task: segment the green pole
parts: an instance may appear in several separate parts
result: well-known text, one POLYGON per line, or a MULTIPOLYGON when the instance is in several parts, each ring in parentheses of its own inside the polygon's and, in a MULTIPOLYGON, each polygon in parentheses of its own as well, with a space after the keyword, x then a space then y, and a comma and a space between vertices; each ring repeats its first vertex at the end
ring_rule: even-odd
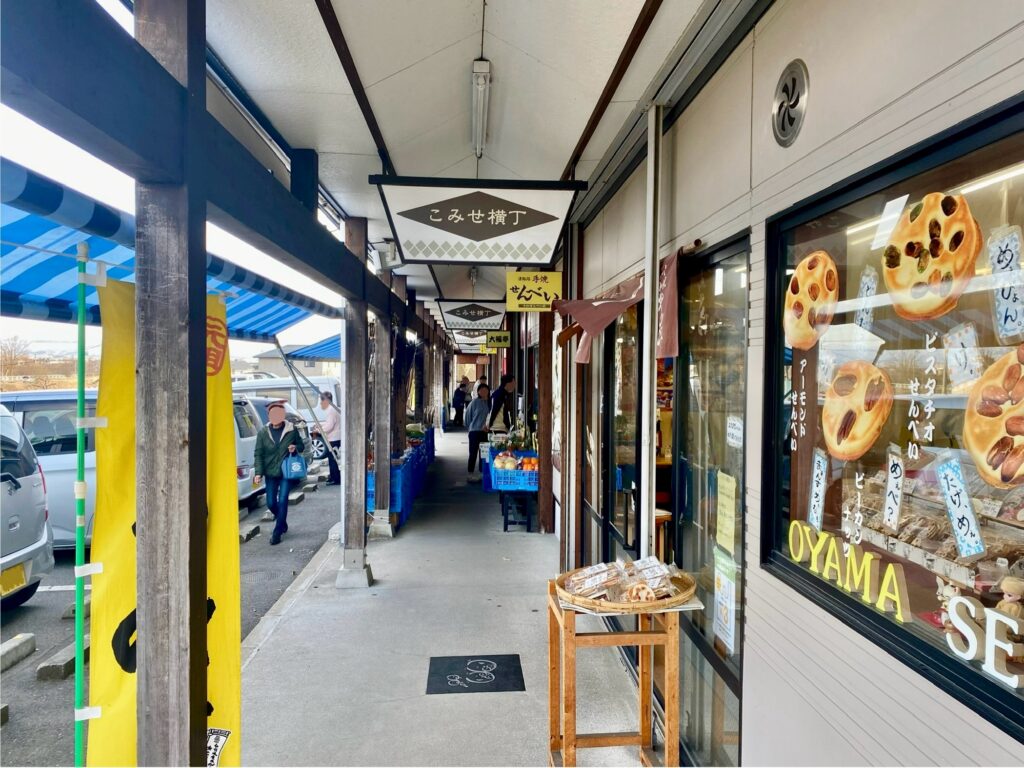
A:
MULTIPOLYGON (((82 421, 85 417, 85 386, 86 352, 85 346, 86 286, 84 281, 88 256, 88 244, 80 244, 78 255, 77 316, 77 436, 77 468, 75 493, 76 499, 76 538, 75 555, 76 571, 80 571, 85 561, 85 447, 86 431, 82 421)), ((75 583, 75 707, 74 737, 75 767, 79 768, 84 765, 84 721, 78 717, 84 706, 84 576, 76 572, 75 583)))

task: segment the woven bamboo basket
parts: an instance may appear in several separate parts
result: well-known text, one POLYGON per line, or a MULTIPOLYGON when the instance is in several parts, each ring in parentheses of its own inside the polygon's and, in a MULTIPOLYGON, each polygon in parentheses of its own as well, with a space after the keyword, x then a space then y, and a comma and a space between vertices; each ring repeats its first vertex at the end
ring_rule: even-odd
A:
POLYGON ((633 614, 656 613, 678 607, 690 601, 696 592, 696 582, 690 574, 681 572, 671 578, 679 592, 676 596, 645 602, 612 602, 607 600, 584 597, 570 593, 565 586, 566 582, 576 571, 560 574, 555 581, 556 593, 560 600, 596 613, 633 614))

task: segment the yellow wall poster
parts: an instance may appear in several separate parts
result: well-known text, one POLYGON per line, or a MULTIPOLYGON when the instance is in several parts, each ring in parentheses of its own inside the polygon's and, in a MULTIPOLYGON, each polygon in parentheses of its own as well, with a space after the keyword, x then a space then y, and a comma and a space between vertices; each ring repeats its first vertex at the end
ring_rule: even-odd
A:
POLYGON ((562 272, 513 272, 506 272, 506 310, 512 312, 551 311, 551 302, 561 298, 562 288, 562 272))
POLYGON ((717 509, 716 542, 730 555, 734 554, 736 506, 736 479, 720 470, 717 474, 717 509))
POLYGON ((511 343, 511 335, 510 331, 504 330, 488 330, 486 336, 486 346, 493 349, 504 348, 509 348, 511 343))
MULTIPOLYGON (((96 507, 91 554, 92 562, 103 563, 103 571, 93 576, 91 605, 90 706, 100 707, 100 716, 89 721, 87 762, 88 766, 137 765, 136 669, 135 416, 135 313, 134 286, 112 280, 99 290, 104 329, 97 415, 108 420, 105 428, 96 429, 96 507)), ((240 762, 240 654, 240 600, 236 470, 233 414, 225 305, 217 298, 208 296, 206 328, 207 346, 207 637, 208 651, 207 708, 208 714, 207 765, 239 766, 240 762)))

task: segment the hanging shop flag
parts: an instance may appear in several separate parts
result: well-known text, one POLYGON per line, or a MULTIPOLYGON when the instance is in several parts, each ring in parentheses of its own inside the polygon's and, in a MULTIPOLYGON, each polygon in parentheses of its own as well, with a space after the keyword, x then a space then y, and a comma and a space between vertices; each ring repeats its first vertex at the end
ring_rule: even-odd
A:
POLYGON ((494 349, 501 348, 509 348, 511 341, 511 335, 509 331, 488 331, 486 337, 486 342, 487 346, 494 349))
MULTIPOLYGON (((103 563, 103 571, 93 577, 91 616, 90 705, 101 709, 101 716, 90 721, 87 760, 89 766, 136 764, 136 647, 135 438, 135 316, 134 285, 111 281, 99 290, 104 328, 97 416, 107 418, 107 426, 97 430, 96 506, 91 561, 103 563)), ((207 297, 207 525, 208 727, 207 750, 208 765, 236 766, 240 765, 240 600, 236 470, 232 401, 225 304, 217 297, 207 297)))
POLYGON ((134 531, 136 517, 135 408, 135 324, 134 285, 110 280, 98 290, 103 322, 100 374, 96 416, 106 419, 106 427, 95 430, 96 452, 96 503, 90 561, 103 564, 103 571, 92 576, 90 630, 89 705, 100 708, 100 717, 88 721, 87 766, 136 765, 136 546, 134 531))
POLYGON ((209 660, 207 684, 208 705, 207 766, 237 766, 241 764, 241 697, 240 574, 233 402, 225 303, 218 297, 208 296, 206 324, 207 424, 207 573, 208 596, 207 635, 209 660))
POLYGON ((403 263, 521 265, 548 266, 552 263, 565 220, 577 192, 587 189, 586 182, 517 181, 508 182, 473 179, 439 179, 373 175, 369 177, 370 184, 377 184, 403 263))
POLYGON ((506 277, 507 288, 506 307, 509 312, 520 312, 551 311, 552 302, 561 299, 562 285, 562 272, 507 272, 506 277))
POLYGON ((658 311, 657 315, 656 358, 674 358, 679 355, 678 342, 678 285, 677 274, 678 252, 674 252, 659 263, 659 282, 657 296, 658 311))

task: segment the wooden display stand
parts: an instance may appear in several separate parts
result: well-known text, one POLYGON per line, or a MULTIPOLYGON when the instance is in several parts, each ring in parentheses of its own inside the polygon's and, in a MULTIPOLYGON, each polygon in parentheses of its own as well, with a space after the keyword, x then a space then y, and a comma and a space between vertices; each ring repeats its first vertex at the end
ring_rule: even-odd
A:
POLYGON ((554 766, 576 766, 576 748, 587 748, 637 745, 641 763, 646 766, 679 766, 679 613, 675 611, 660 613, 637 613, 638 631, 578 633, 576 629, 577 610, 560 603, 554 581, 549 581, 548 597, 549 651, 549 765, 554 766), (634 732, 582 734, 576 733, 576 653, 578 648, 613 647, 637 645, 639 664, 639 730, 634 732), (654 646, 663 646, 665 650, 664 690, 665 694, 665 748, 663 754, 653 751, 653 707, 652 694, 654 646))

